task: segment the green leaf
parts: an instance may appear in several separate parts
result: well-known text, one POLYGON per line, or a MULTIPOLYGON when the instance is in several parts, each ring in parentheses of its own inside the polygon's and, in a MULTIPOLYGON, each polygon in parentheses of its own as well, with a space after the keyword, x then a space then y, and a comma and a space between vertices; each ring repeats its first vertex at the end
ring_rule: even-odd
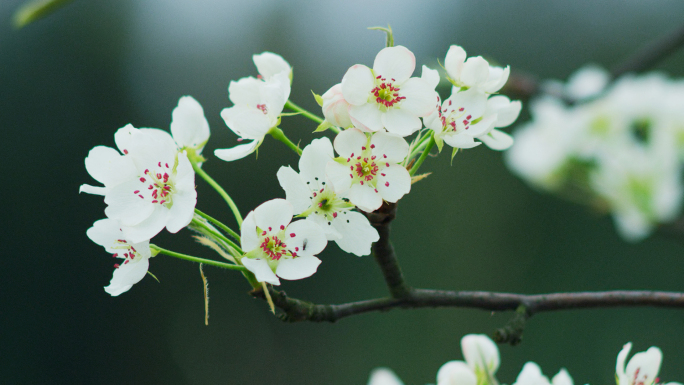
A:
POLYGON ((147 275, 148 274, 154 278, 158 283, 160 283, 159 279, 153 274, 149 271, 147 271, 147 275))
POLYGON ((13 26, 18 29, 47 16, 64 6, 73 1, 74 0, 34 0, 25 3, 13 14, 13 26))
POLYGON ((440 137, 436 137, 436 135, 434 139, 439 151, 441 154, 441 152, 443 148, 444 142, 442 138, 440 137))
POLYGON ((312 90, 313 91, 311 91, 315 99, 319 106, 323 107, 323 102, 324 102, 322 97, 321 96, 317 94, 312 90))
POLYGON ((314 132, 321 132, 325 131, 334 125, 331 124, 331 123, 326 120, 321 123, 314 132))
POLYGON ((454 147, 452 151, 451 160, 451 165, 453 165, 453 160, 455 156, 458 152, 459 150, 459 148, 454 147))
POLYGON ((372 30, 379 30, 383 31, 387 34, 386 47, 393 47, 394 45, 394 41, 393 34, 390 24, 389 26, 389 23, 387 28, 383 27, 370 27, 367 29, 372 30))

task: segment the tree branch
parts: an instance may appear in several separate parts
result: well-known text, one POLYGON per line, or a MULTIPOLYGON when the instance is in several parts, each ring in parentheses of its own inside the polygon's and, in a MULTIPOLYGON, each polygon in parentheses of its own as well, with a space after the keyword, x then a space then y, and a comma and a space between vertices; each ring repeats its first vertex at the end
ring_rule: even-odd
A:
MULTIPOLYGON (((480 309, 490 311, 513 311, 523 305, 528 317, 540 312, 562 310, 596 308, 649 306, 671 308, 684 308, 684 293, 656 291, 614 291, 592 292, 555 293, 528 295, 522 294, 476 291, 454 291, 423 289, 413 289, 407 296, 400 298, 380 298, 340 304, 319 305, 289 297, 283 292, 269 288, 274 303, 282 312, 279 316, 282 320, 290 322, 310 321, 315 322, 334 322, 347 317, 375 311, 387 311, 397 308, 409 309, 447 307, 480 309)), ((263 298, 263 292, 253 291, 254 296, 263 298)))

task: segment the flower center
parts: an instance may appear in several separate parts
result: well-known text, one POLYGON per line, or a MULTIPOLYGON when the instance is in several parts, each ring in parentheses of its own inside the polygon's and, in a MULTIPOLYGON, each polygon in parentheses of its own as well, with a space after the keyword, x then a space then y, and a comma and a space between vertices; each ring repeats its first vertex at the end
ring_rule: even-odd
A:
MULTIPOLYGON (((129 245, 127 241, 122 239, 118 239, 112 248, 116 249, 120 249, 123 251, 120 253, 114 253, 111 257, 118 258, 123 258, 124 260, 123 264, 129 263, 129 261, 133 261, 139 254, 138 253, 133 246, 129 245)), ((115 264, 114 267, 119 268, 120 264, 115 264)))
MULTIPOLYGON (((378 155, 374 154, 375 145, 371 144, 366 146, 362 146, 360 155, 351 154, 347 159, 341 158, 337 158, 338 162, 347 166, 351 171, 349 175, 352 180, 352 184, 357 182, 362 185, 367 184, 375 189, 378 175, 385 176, 382 170, 391 165, 386 161, 387 155, 382 153, 378 155)), ((389 186, 388 181, 384 185, 389 186)))
MULTIPOLYGON (((257 228, 258 235, 261 242, 258 248, 271 260, 268 262, 276 262, 283 258, 296 258, 299 248, 295 246, 294 250, 289 249, 287 245, 284 241, 286 237, 285 226, 281 225, 280 228, 275 231, 270 227, 268 229, 264 230, 257 228)), ((277 266, 277 263, 273 264, 269 263, 274 270, 277 266)), ((295 233, 290 233, 290 238, 295 237, 295 233)))
POLYGON ((443 131, 448 132, 459 132, 470 129, 468 128, 472 122, 472 115, 468 114, 463 107, 458 108, 452 107, 452 101, 448 99, 447 107, 442 107, 438 106, 439 117, 443 127, 443 131))
POLYGON ((407 97, 400 96, 400 88, 394 85, 395 79, 388 81, 379 74, 375 79, 375 87, 371 91, 371 98, 374 98, 376 103, 385 108, 392 108, 407 97))
POLYGON ((169 209, 172 205, 172 197, 174 190, 173 182, 169 173, 171 171, 168 163, 158 162, 159 170, 153 171, 146 169, 143 176, 138 179, 145 186, 140 190, 136 189, 133 193, 143 199, 150 199, 153 204, 165 205, 169 209))
POLYGON ((264 113, 263 114, 267 115, 268 111, 267 106, 264 104, 257 104, 256 108, 260 110, 264 113))

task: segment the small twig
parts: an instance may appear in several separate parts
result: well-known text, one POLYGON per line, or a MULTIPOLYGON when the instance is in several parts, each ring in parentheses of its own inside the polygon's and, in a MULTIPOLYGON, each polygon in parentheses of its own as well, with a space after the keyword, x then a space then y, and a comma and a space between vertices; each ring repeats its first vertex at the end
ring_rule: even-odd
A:
POLYGON ((611 70, 611 75, 613 79, 617 78, 626 73, 633 72, 642 72, 649 69, 660 61, 680 48, 684 43, 684 26, 683 26, 649 43, 611 70))
POLYGON ((524 305, 520 305, 516 311, 514 316, 504 327, 497 329, 494 333, 494 341, 501 343, 508 343, 514 346, 519 344, 522 340, 524 329, 526 322, 531 316, 524 305))

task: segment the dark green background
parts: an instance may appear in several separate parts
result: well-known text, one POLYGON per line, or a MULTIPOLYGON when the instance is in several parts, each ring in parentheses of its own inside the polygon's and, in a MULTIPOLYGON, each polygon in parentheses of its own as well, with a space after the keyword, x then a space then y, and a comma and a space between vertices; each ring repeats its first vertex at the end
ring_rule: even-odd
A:
MULTIPOLYGON (((11 29, 9 20, 20 0, 0 2, 0 120, 2 136, 2 256, 0 308, 0 383, 122 384, 127 383, 199 384, 365 384, 373 367, 391 366, 407 384, 433 383, 437 369, 448 360, 461 359, 459 340, 466 333, 489 333, 507 322, 510 315, 463 309, 429 309, 366 314, 331 324, 283 324, 270 315, 264 302, 246 296, 248 285, 238 274, 206 267, 211 289, 210 326, 204 326, 202 288, 197 265, 163 256, 152 259, 151 268, 162 284, 148 277, 117 299, 102 291, 111 277, 113 260, 85 236, 85 230, 104 215, 102 198, 77 193, 80 183, 93 183, 82 162, 94 145, 113 145, 114 130, 126 124, 168 129, 171 113, 181 95, 192 95, 203 105, 213 133, 205 153, 236 144, 218 113, 229 104, 226 91, 229 80, 256 74, 250 56, 268 49, 279 53, 295 67, 292 100, 315 111, 311 90, 321 93, 340 80, 348 66, 358 63, 371 64, 385 37, 365 27, 392 23, 397 42, 413 50, 420 64, 442 60, 450 44, 460 44, 472 55, 484 55, 541 77, 563 78, 588 61, 611 67, 646 42, 677 27, 684 19, 684 3, 680 1, 400 1, 187 1, 79 0, 56 14, 18 32, 11 29)), ((479 147, 459 154, 451 167, 447 156, 428 160, 422 169, 434 172, 401 201, 393 230, 394 242, 407 278, 412 285, 435 288, 510 291, 525 293, 579 290, 632 289, 682 290, 682 245, 657 236, 638 244, 623 243, 615 233, 610 218, 598 216, 583 208, 533 191, 505 170, 500 153, 479 147)), ((612 384, 616 355, 625 342, 633 341, 638 352, 656 344, 665 352, 661 379, 684 381, 683 348, 684 311, 634 308, 540 313, 528 323, 523 344, 517 347, 502 346, 501 382, 512 383, 526 360, 537 361, 549 377, 565 366, 578 384, 612 384)), ((372 257, 347 256, 330 243, 318 272, 309 279, 282 284, 287 293, 324 304, 384 296, 386 289, 372 257)), ((282 145, 268 138, 258 156, 228 164, 211 156, 204 168, 227 188, 245 213, 267 199, 284 196, 274 174, 281 165, 296 164, 297 158, 282 145)), ((212 253, 193 244, 185 230, 174 236, 162 232, 153 242, 171 249, 213 258, 212 253)), ((224 203, 199 179, 199 208, 233 224, 224 203)), ((315 124, 296 116, 281 125, 292 139, 309 143, 315 124)), ((680 52, 660 64, 674 76, 684 76, 684 57, 680 52)))

